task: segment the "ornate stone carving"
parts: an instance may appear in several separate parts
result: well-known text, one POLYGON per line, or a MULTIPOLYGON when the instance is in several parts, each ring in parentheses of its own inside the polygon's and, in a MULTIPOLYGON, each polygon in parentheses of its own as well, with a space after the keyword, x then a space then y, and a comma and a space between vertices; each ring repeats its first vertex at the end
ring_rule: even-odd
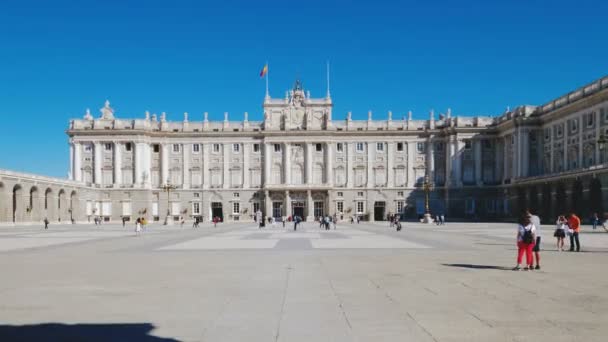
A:
POLYGON ((101 119, 106 120, 113 120, 114 118, 114 111, 110 106, 110 102, 107 100, 106 100, 103 107, 100 110, 101 114, 101 119))

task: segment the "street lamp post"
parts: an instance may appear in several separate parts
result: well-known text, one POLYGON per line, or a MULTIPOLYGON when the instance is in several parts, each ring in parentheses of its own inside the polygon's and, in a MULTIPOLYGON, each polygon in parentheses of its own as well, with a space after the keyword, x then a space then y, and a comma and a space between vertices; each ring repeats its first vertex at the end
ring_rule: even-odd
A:
POLYGON ((176 186, 171 184, 168 179, 167 179, 166 183, 161 186, 161 189, 166 192, 167 192, 167 215, 165 220, 164 225, 172 225, 174 221, 170 219, 170 191, 176 189, 176 186))
POLYGON ((604 151, 608 142, 608 141, 603 133, 601 133, 597 141, 598 146, 600 153, 600 157, 599 164, 603 164, 605 160, 604 155, 604 151))
POLYGON ((433 219, 430 210, 430 193, 432 190, 432 184, 430 181, 428 173, 425 176, 424 180, 423 189, 425 193, 425 212, 424 217, 422 222, 425 223, 429 223, 427 224, 433 223, 433 219))

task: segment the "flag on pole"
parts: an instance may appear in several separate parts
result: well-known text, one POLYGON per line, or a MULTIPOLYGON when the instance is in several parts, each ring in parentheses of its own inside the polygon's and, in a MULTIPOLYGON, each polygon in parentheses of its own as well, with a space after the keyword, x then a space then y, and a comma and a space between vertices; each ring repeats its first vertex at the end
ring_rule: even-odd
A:
POLYGON ((268 72, 268 64, 265 64, 260 73, 260 78, 264 78, 268 72))

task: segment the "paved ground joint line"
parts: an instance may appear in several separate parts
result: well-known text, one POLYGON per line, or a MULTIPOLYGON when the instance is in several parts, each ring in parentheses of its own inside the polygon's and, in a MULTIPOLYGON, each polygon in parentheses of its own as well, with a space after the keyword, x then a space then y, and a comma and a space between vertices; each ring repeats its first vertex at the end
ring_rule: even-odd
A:
POLYGON ((353 329, 349 319, 344 309, 343 303, 341 298, 337 293, 335 289, 334 285, 330 277, 329 276, 327 271, 321 259, 320 261, 320 265, 325 275, 328 280, 332 293, 338 302, 340 310, 345 321, 351 333, 353 329))
POLYGON ((425 332, 433 341, 438 342, 440 341, 429 331, 420 323, 408 312, 406 313, 409 318, 424 332, 425 332))
POLYGON ((286 271, 286 275, 285 284, 284 288, 280 314, 279 313, 279 318, 277 324, 277 328, 275 336, 275 342, 279 341, 281 327, 281 323, 283 319, 284 310, 289 284, 290 276, 292 268, 291 265, 288 265, 286 271))

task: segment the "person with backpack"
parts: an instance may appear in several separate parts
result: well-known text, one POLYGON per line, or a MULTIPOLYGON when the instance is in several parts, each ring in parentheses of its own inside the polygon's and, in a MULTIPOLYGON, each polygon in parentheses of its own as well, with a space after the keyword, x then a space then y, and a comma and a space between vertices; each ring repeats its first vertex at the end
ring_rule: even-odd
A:
POLYGON ((536 263, 535 269, 540 271, 540 257, 541 235, 541 225, 539 216, 532 214, 529 209, 525 211, 525 215, 530 217, 531 222, 534 226, 536 230, 535 233, 535 244, 533 250, 536 263))
POLYGON ((522 219, 518 227, 517 236, 517 248, 518 246, 517 265, 512 269, 515 271, 521 270, 521 265, 524 252, 526 255, 526 267, 524 267, 524 270, 533 270, 533 250, 535 242, 535 233, 536 229, 532 223, 530 216, 525 215, 522 219))

